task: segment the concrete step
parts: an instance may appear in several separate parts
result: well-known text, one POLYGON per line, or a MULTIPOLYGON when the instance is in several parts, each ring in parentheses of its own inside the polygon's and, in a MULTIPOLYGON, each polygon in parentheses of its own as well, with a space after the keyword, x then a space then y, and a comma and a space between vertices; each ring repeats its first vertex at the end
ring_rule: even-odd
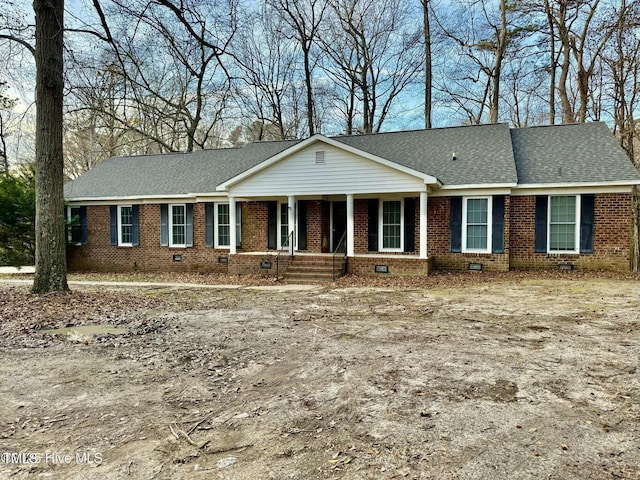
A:
POLYGON ((332 271, 327 273, 289 273, 285 274, 284 279, 287 283, 314 284, 317 283, 325 283, 333 281, 333 275, 332 271))
MULTIPOLYGON (((323 283, 333 281, 334 277, 334 261, 332 256, 295 256, 288 266, 284 276, 284 280, 290 283, 323 283)), ((345 263, 343 258, 336 258, 335 268, 337 272, 343 272, 345 263)))

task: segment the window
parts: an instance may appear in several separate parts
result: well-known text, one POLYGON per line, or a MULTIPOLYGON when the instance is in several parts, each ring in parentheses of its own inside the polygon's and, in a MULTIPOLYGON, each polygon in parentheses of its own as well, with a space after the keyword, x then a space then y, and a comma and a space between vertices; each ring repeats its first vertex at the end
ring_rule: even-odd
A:
POLYGON ((67 237, 68 242, 75 245, 80 245, 82 242, 82 229, 80 217, 81 213, 79 212, 81 211, 80 207, 67 207, 67 218, 68 222, 67 237))
POLYGON ((280 206, 280 241, 279 243, 280 247, 288 246, 289 227, 288 222, 288 203, 281 203, 280 206))
POLYGON ((463 199, 462 238, 462 251, 474 253, 491 253, 491 226, 492 222, 491 213, 491 197, 466 197, 463 199))
POLYGON ((401 199, 391 201, 381 201, 381 220, 380 224, 382 241, 381 250, 396 251, 401 251, 403 247, 403 207, 401 199))
POLYGON ((548 251, 551 253, 578 253, 579 223, 579 196, 549 196, 549 206, 548 251))
POLYGON ((169 227, 170 239, 170 246, 176 246, 181 247, 186 246, 186 206, 182 204, 180 205, 170 205, 169 216, 170 223, 169 227))
MULTIPOLYGON (((215 248, 229 248, 231 239, 230 236, 230 212, 228 203, 215 203, 215 248)), ((236 247, 241 243, 241 206, 236 203, 236 247)))
POLYGON ((216 238, 217 242, 217 246, 223 246, 227 247, 230 246, 230 225, 229 204, 217 204, 216 220, 217 222, 217 233, 216 238))
POLYGON ((133 220, 132 205, 126 206, 118 206, 118 225, 119 229, 118 238, 118 246, 133 246, 133 220))

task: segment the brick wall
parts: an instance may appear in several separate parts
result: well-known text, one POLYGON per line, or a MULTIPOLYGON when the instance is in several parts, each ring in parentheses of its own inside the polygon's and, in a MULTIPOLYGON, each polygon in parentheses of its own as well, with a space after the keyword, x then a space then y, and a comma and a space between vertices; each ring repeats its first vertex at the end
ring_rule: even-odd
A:
MULTIPOLYGON (((83 246, 69 246, 67 258, 69 270, 94 271, 189 271, 226 273, 228 269, 227 264, 219 263, 219 257, 229 257, 229 249, 205 248, 205 208, 203 203, 194 204, 194 246, 189 248, 171 247, 161 247, 160 242, 160 204, 148 204, 140 205, 139 229, 140 233, 140 245, 136 247, 110 246, 110 215, 109 206, 87 206, 87 244, 83 246), (175 261, 173 255, 180 255, 181 261, 175 261)), ((245 218, 250 216, 246 205, 242 205, 242 234, 253 241, 259 236, 259 232, 251 227, 252 223, 245 218)))
POLYGON ((242 253, 230 256, 229 260, 228 271, 229 275, 245 275, 250 274, 265 277, 275 277, 278 270, 279 277, 283 275, 290 260, 290 257, 286 255, 281 255, 276 262, 276 255, 272 253, 242 253), (270 268, 264 268, 266 263, 270 264, 270 268), (279 262, 279 268, 275 267, 277 262, 279 262))
MULTIPOLYGON (((369 230, 368 209, 368 199, 354 199, 354 250, 356 254, 379 254, 388 255, 389 252, 368 251, 368 234, 369 230)), ((419 237, 420 225, 419 196, 415 200, 415 214, 414 223, 415 227, 414 238, 415 252, 397 252, 398 255, 415 255, 419 254, 419 248, 420 242, 419 237)))
POLYGON ((511 196, 505 196, 505 219, 504 242, 505 253, 499 254, 454 253, 450 251, 450 197, 429 197, 428 202, 428 223, 427 227, 428 249, 428 257, 434 257, 434 268, 442 270, 467 270, 469 263, 481 263, 486 271, 507 271, 509 267, 509 258, 510 232, 509 221, 511 209, 511 196))
POLYGON ((629 270, 630 228, 632 199, 630 194, 596 194, 595 198, 594 213, 594 238, 593 253, 569 255, 565 254, 534 253, 535 209, 535 196, 522 196, 512 197, 513 213, 511 220, 511 255, 510 264, 512 268, 546 268, 555 269, 559 264, 568 263, 572 264, 578 269, 629 270))
MULTIPOLYGON (((557 268, 558 263, 572 263, 577 268, 619 270, 627 270, 629 263, 629 241, 631 206, 631 194, 599 194, 595 196, 594 254, 572 255, 534 254, 535 196, 505 197, 505 254, 474 254, 450 253, 450 235, 449 231, 450 201, 449 197, 430 197, 428 201, 428 255, 433 262, 432 269, 466 270, 469 263, 482 263, 485 270, 506 270, 510 268, 557 268)), ((218 263, 218 257, 229 257, 229 249, 211 249, 205 247, 205 231, 204 204, 194 204, 194 246, 189 248, 160 247, 160 204, 140 204, 140 247, 119 247, 110 245, 109 231, 110 217, 108 206, 91 206, 87 208, 87 246, 68 246, 68 265, 70 270, 99 271, 186 271, 270 274, 259 267, 261 258, 245 255, 229 258, 229 264, 218 263), (181 255, 181 261, 174 261, 173 255, 181 255)), ((354 203, 355 253, 370 255, 352 259, 349 268, 350 273, 372 274, 375 264, 389 264, 391 275, 422 274, 430 268, 423 265, 425 261, 398 254, 398 263, 386 253, 368 252, 368 215, 367 200, 356 199, 354 203)), ((267 252, 267 202, 242 202, 242 247, 239 252, 264 252, 265 259, 270 258, 267 252)), ((308 204, 308 252, 320 252, 323 235, 327 233, 329 222, 326 202, 312 200, 308 204)), ((419 250, 419 202, 416 200, 415 239, 416 252, 409 255, 417 255, 419 250)))
POLYGON ((326 234, 328 238, 328 209, 325 208, 322 201, 318 200, 307 201, 307 252, 316 253, 320 253, 322 250, 322 239, 326 234))
POLYGON ((361 256, 348 258, 347 265, 347 273, 362 276, 392 276, 415 275, 428 275, 433 267, 433 259, 422 259, 400 255, 396 257, 382 256, 371 255, 373 256, 361 256), (386 265, 388 268, 388 273, 375 273, 375 265, 386 265))
POLYGON ((242 220, 241 224, 242 238, 242 251, 266 251, 268 240, 268 208, 266 202, 254 201, 242 202, 242 220))

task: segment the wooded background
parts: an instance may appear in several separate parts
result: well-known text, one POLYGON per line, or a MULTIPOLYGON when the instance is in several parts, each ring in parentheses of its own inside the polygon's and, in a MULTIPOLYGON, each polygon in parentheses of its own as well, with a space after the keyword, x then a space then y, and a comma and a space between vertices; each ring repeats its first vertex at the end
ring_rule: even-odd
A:
MULTIPOLYGON (((71 179, 111 156, 237 146, 250 141, 301 138, 317 133, 334 135, 508 121, 513 127, 602 120, 608 123, 632 159, 638 128, 640 69, 640 3, 627 0, 529 0, 510 2, 502 0, 305 0, 153 0, 89 0, 68 2, 65 6, 65 96, 64 135, 65 173, 71 179)), ((0 0, 0 56, 5 64, 0 73, 0 165, 6 170, 10 164, 33 160, 33 109, 29 104, 34 87, 33 12, 28 2, 0 0)))

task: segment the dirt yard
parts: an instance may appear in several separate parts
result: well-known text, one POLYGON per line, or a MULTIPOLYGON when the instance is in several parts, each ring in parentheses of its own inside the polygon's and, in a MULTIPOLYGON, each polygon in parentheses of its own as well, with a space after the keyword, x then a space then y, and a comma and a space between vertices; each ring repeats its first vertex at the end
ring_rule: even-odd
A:
POLYGON ((460 274, 397 287, 355 287, 347 280, 336 285, 302 290, 255 286, 238 288, 75 287, 73 295, 30 296, 26 285, 0 285, 0 478, 123 479, 319 479, 413 478, 430 479, 640 479, 639 339, 640 331, 640 284, 638 279, 578 277, 570 273, 562 276, 460 274), (39 328, 108 323, 128 329, 129 334, 96 336, 43 334, 39 328))

